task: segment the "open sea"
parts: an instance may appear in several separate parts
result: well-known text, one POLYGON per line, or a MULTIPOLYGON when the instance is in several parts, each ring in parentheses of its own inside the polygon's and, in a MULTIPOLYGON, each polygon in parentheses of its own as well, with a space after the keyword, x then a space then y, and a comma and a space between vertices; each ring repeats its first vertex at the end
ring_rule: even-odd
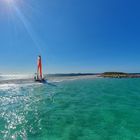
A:
POLYGON ((140 140, 140 79, 114 79, 94 78, 92 79, 84 79, 70 80, 58 82, 54 82, 50 84, 30 84, 18 85, 14 84, 10 85, 0 85, 0 140, 140 140))

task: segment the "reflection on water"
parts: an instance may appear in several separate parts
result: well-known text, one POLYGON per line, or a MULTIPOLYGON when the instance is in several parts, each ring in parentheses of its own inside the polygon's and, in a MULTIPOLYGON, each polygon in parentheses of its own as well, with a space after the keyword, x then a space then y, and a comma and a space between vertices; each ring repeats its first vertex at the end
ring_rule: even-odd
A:
POLYGON ((44 102, 47 106, 46 101, 46 99, 49 103, 53 101, 53 94, 48 92, 49 93, 42 92, 47 88, 42 85, 30 85, 22 87, 21 85, 4 85, 0 87, 1 88, 0 93, 0 139, 19 139, 19 138, 23 139, 27 139, 27 137, 28 133, 35 134, 40 133, 41 128, 42 130, 41 123, 41 119, 40 114, 42 110, 43 112, 43 104, 44 102))

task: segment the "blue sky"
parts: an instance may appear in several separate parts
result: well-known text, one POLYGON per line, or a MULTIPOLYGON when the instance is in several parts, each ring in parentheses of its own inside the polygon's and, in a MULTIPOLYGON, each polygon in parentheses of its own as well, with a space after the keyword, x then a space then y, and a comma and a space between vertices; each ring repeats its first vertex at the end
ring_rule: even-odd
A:
POLYGON ((11 73, 15 72, 22 73, 34 73, 36 68, 36 59, 38 54, 42 54, 43 64, 43 71, 46 73, 58 73, 81 72, 98 72, 113 71, 136 72, 140 72, 140 31, 140 1, 136 0, 12 0, 1 0, 0 5, 0 73, 11 73))

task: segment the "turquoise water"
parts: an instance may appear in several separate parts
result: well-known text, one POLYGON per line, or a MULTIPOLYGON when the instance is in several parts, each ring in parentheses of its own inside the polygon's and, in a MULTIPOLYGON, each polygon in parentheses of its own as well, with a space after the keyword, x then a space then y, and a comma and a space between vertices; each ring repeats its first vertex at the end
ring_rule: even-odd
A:
POLYGON ((13 85, 9 87, 5 86, 1 87, 0 92, 0 139, 3 140, 71 140, 140 140, 140 79, 89 79, 83 80, 65 81, 57 83, 54 85, 13 85))

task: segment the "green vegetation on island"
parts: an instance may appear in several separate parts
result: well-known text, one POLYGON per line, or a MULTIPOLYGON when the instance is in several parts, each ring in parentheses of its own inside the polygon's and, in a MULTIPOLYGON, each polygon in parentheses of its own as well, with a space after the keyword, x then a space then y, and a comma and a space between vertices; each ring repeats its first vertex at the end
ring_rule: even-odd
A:
POLYGON ((140 74, 138 73, 131 73, 117 72, 103 72, 105 73, 101 74, 102 77, 107 78, 140 78, 140 74))
POLYGON ((104 77, 107 78, 105 77, 110 78, 128 78, 129 76, 129 74, 121 72, 106 72, 102 74, 102 77, 104 77))

